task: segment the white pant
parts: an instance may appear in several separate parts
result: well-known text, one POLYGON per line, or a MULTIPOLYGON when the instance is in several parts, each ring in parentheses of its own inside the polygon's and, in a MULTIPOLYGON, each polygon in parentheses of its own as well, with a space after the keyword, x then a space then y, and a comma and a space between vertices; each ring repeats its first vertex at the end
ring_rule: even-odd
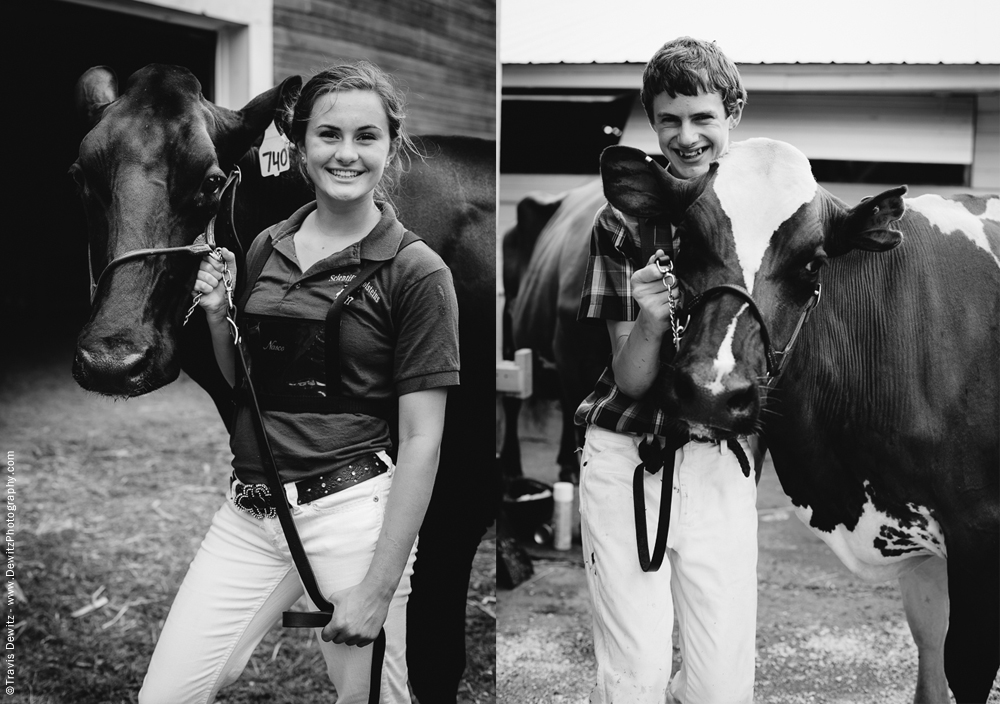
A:
MULTIPOLYGON (((239 678, 258 643, 286 610, 304 593, 277 518, 258 520, 237 509, 229 499, 218 512, 178 592, 157 643, 139 697, 139 703, 202 704, 214 701, 219 690, 239 678)), ((381 528, 393 469, 386 473, 300 507, 295 504, 294 485, 286 485, 294 519, 321 591, 326 595, 360 584, 370 564, 381 528)), ((406 607, 415 552, 415 545, 390 607, 384 627, 387 641, 381 686, 381 701, 385 704, 409 704, 405 657, 406 607)), ((372 646, 359 647, 323 642, 315 630, 339 704, 365 703, 368 699, 372 646)))
MULTIPOLYGON (((643 573, 638 562, 632 492, 633 473, 640 460, 636 449, 640 438, 589 426, 583 451, 580 487, 583 551, 592 606, 598 682, 591 694, 591 704, 659 704, 676 701, 686 704, 751 704, 755 669, 757 525, 755 478, 743 476, 737 458, 726 447, 692 442, 677 451, 666 558, 658 571, 643 573), (675 608, 678 620, 683 664, 671 682, 672 634, 675 608)), ((654 475, 643 472, 649 547, 654 545, 664 469, 654 475)), ((750 458, 749 445, 741 443, 750 458)))

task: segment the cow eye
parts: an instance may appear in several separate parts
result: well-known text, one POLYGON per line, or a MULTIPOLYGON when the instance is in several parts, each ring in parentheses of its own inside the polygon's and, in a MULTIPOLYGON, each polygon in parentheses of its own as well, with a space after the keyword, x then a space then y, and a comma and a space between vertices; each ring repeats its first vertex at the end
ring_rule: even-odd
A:
POLYGON ((205 179, 203 190, 205 197, 214 197, 223 186, 226 180, 224 176, 220 174, 214 174, 205 179))
POLYGON ((818 273, 821 268, 825 265, 826 259, 822 257, 816 257, 807 263, 804 267, 807 273, 814 275, 818 273))
POLYGON ((82 168, 75 162, 68 170, 68 174, 74 181, 77 187, 82 190, 85 187, 86 183, 82 168))

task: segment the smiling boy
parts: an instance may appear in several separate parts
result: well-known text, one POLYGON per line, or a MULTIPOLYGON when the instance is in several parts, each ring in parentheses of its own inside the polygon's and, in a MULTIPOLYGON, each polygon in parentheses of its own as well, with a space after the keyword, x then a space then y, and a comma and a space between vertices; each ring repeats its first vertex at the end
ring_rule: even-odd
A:
MULTIPOLYGON (((576 413, 577 422, 587 426, 580 481, 583 549, 592 608, 598 680, 589 700, 594 704, 659 704, 664 701, 688 704, 751 704, 753 691, 756 613, 756 482, 744 474, 735 455, 725 445, 676 436, 675 424, 645 398, 659 371, 661 346, 671 346, 669 308, 672 293, 653 259, 641 257, 640 222, 608 205, 596 216, 579 318, 605 322, 612 342, 613 360, 576 413), (682 446, 673 453, 673 488, 665 560, 658 570, 643 571, 637 558, 637 532, 633 510, 633 474, 652 445, 682 446), (671 680, 672 629, 676 612, 683 665, 671 680)), ((642 103, 672 174, 685 180, 701 176, 729 149, 729 132, 739 124, 746 97, 736 66, 713 44, 684 37, 668 42, 651 58, 643 74, 642 103)), ((664 471, 643 473, 646 516, 657 517, 663 476, 672 467, 668 456, 664 471)), ((684 249, 684 240, 674 239, 674 252, 684 249)))

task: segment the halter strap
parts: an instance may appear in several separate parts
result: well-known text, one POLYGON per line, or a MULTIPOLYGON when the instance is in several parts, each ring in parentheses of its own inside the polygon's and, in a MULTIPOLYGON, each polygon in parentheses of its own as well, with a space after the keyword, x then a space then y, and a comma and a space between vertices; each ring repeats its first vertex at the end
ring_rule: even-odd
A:
POLYGON ((822 293, 822 285, 818 283, 808 303, 799 317, 792 335, 783 350, 777 351, 773 348, 767 326, 757 305, 748 291, 742 286, 734 284, 722 284, 711 288, 696 296, 686 307, 686 312, 690 315, 707 301, 726 293, 731 293, 736 295, 744 301, 759 324, 762 341, 764 345, 768 377, 773 379, 780 375, 785 358, 791 351, 802 328, 812 311, 820 301, 822 293))
MULTIPOLYGON (((231 243, 237 252, 241 251, 240 246, 233 227, 235 195, 236 189, 241 179, 241 173, 238 167, 234 167, 227 178, 220 196, 219 208, 206 227, 205 231, 198 235, 192 244, 165 248, 143 248, 129 251, 112 260, 102 271, 95 281, 93 274, 92 260, 88 259, 91 280, 91 304, 93 304, 102 283, 112 270, 127 262, 146 257, 173 254, 187 254, 200 257, 217 249, 216 234, 216 221, 219 215, 223 215, 223 223, 232 235, 231 243)), ((91 252, 88 246, 88 258, 91 252)))

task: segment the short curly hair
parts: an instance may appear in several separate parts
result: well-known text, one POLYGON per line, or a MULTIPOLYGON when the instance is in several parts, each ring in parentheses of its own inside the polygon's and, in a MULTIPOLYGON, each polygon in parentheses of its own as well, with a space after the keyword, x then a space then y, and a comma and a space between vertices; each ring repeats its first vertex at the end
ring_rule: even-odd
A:
MULTIPOLYGON (((376 199, 391 202, 390 194, 396 186, 405 163, 416 150, 405 128, 405 97, 403 92, 396 84, 392 76, 369 61, 362 60, 357 62, 340 64, 328 67, 310 78, 302 88, 291 108, 288 136, 295 152, 301 151, 307 128, 315 104, 321 97, 336 92, 356 90, 373 92, 378 96, 386 114, 391 139, 396 149, 384 172, 383 177, 374 194, 376 199)), ((309 182, 301 159, 295 159, 302 176, 309 182)))
POLYGON ((747 96, 737 67, 719 48, 715 42, 709 42, 688 37, 681 37, 665 43, 647 63, 643 73, 642 89, 640 97, 648 119, 653 124, 653 102, 656 95, 665 91, 672 99, 678 95, 695 96, 701 93, 719 93, 728 116, 735 111, 740 100, 747 103, 747 96))

